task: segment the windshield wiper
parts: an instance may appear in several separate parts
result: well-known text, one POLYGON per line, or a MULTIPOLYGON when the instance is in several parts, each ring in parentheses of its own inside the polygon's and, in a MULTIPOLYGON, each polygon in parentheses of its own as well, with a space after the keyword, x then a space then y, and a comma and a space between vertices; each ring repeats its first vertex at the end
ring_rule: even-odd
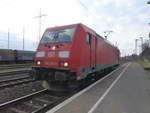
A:
POLYGON ((59 42, 59 37, 58 33, 56 33, 53 38, 54 40, 54 42, 59 42))

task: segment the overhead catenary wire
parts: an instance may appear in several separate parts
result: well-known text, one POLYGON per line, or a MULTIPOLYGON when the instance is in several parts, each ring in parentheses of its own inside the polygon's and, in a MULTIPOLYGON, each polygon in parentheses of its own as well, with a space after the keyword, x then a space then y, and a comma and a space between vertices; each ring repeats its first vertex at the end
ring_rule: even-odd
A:
MULTIPOLYGON (((89 12, 88 13, 101 21, 102 21, 100 17, 96 14, 98 12, 94 10, 95 11, 91 11, 88 7, 89 6, 85 6, 87 5, 80 0, 78 0, 78 2, 80 5, 81 6, 87 11, 85 12, 89 12)), ((104 26, 103 24, 104 28, 106 29, 105 27, 107 27, 107 30, 109 27, 110 29, 110 24, 107 22, 103 22, 104 26)), ((97 25, 102 26, 102 24, 98 23, 97 24, 97 25)), ((111 24, 112 24, 112 23, 111 22, 111 24)), ((105 30, 105 31, 106 31, 106 30, 105 30)))
POLYGON ((80 5, 81 6, 85 9, 87 9, 85 10, 89 12, 88 13, 96 17, 97 18, 98 18, 96 14, 95 16, 95 12, 94 14, 84 3, 79 0, 78 1, 78 2, 80 5))

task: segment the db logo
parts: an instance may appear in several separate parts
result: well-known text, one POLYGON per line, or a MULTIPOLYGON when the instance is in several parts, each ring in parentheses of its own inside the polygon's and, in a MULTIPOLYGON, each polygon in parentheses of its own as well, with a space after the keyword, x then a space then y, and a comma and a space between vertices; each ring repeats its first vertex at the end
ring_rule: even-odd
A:
POLYGON ((48 57, 55 57, 55 52, 49 52, 48 55, 48 57))

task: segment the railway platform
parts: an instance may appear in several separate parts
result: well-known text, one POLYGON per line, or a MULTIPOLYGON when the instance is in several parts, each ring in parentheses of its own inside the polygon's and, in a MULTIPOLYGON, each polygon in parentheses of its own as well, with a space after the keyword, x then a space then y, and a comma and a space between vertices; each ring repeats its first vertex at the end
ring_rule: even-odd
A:
POLYGON ((150 106, 149 108, 150 102, 150 78, 149 80, 150 75, 144 71, 144 69, 139 65, 135 63, 129 63, 121 66, 116 70, 107 75, 106 77, 100 80, 81 91, 57 106, 46 112, 49 113, 150 113, 150 106))

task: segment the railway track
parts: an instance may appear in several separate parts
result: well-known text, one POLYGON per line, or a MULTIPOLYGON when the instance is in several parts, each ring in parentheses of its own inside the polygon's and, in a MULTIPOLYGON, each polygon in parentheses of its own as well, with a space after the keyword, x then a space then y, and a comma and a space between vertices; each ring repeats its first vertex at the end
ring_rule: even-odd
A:
POLYGON ((64 100, 67 96, 64 94, 59 94, 58 96, 58 92, 56 95, 55 92, 48 92, 47 89, 43 89, 43 90, 38 91, 22 97, 6 102, 2 104, 0 104, 0 110, 1 108, 0 112, 7 113, 40 113, 45 111, 51 107, 51 108, 53 107, 64 100))
POLYGON ((3 76, 7 76, 11 75, 12 76, 18 74, 25 74, 26 72, 26 74, 30 72, 30 69, 26 69, 24 70, 15 71, 5 72, 0 72, 0 77, 3 76))
POLYGON ((23 68, 31 67, 33 65, 31 64, 12 64, 8 65, 0 65, 0 70, 5 70, 3 69, 7 70, 5 69, 10 69, 23 68))
MULTIPOLYGON (((0 113, 2 112, 3 113, 45 113, 47 110, 52 108, 65 100, 70 97, 74 94, 80 91, 91 84, 94 83, 95 79, 94 81, 91 81, 91 83, 86 85, 87 86, 83 86, 83 87, 72 92, 62 92, 64 93, 60 92, 59 93, 57 92, 52 92, 51 90, 51 92, 46 89, 42 89, 35 92, 30 93, 21 97, 17 97, 16 99, 12 99, 8 101, 6 101, 0 104, 0 113)), ((105 72, 104 75, 106 74, 105 72)))
MULTIPOLYGON (((29 94, 25 94, 25 96, 19 97, 13 99, 9 99, 5 101, 7 102, 3 101, 0 105, 0 110, 3 109, 5 109, 4 110, 0 111, 0 113, 2 112, 3 113, 28 113, 33 112, 31 113, 36 113, 44 109, 45 109, 49 106, 53 106, 62 99, 62 96, 60 96, 50 93, 45 89, 38 91, 38 88, 34 89, 34 84, 33 86, 31 85, 32 90, 29 94), (5 111, 5 110, 6 107, 10 108, 5 111), (19 105, 19 109, 18 107, 19 105)), ((0 88, 3 90, 2 88, 6 87, 6 89, 15 89, 15 87, 12 87, 13 86, 22 86, 18 84, 22 84, 23 87, 25 82, 27 86, 28 83, 27 82, 33 83, 34 80, 32 79, 28 73, 28 71, 17 71, 15 72, 1 73, 0 80, 0 88)), ((15 90, 11 90, 13 91, 15 90)), ((16 87, 17 88, 19 87, 16 87)))
MULTIPOLYGON (((48 91, 47 89, 43 89, 41 90, 30 94, 13 100, 0 104, 0 112, 5 113, 45 113, 47 110, 52 108, 62 102, 76 93, 80 91, 89 85, 91 85, 89 84, 86 86, 82 87, 79 89, 75 90, 71 92, 56 92, 48 91)), ((94 82, 95 81, 91 81, 91 84, 94 82)))
POLYGON ((2 80, 0 82, 0 88, 8 87, 21 84, 24 83, 35 81, 30 77, 28 76, 25 77, 13 78, 12 79, 2 80))
POLYGON ((8 87, 11 86, 20 84, 30 82, 34 80, 30 77, 30 76, 28 71, 16 71, 14 72, 0 73, 0 88, 8 87))

